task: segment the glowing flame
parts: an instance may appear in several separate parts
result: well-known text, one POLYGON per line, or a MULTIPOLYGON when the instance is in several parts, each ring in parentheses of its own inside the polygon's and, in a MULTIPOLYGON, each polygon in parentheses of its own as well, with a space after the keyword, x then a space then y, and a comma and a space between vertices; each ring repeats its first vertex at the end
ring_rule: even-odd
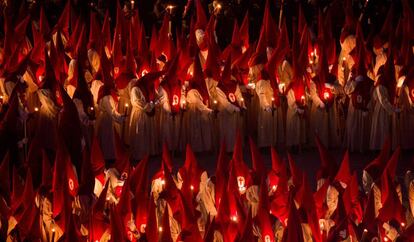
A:
POLYGON ((148 74, 148 72, 145 68, 141 73, 141 77, 146 76, 144 75, 148 74))
POLYGON ((330 94, 328 92, 324 92, 324 99, 326 100, 330 98, 330 94))
POLYGON ((274 186, 273 184, 272 189, 273 192, 276 191, 277 188, 275 184, 274 186))
POLYGON ((190 188, 193 192, 194 189, 194 186, 192 185, 191 184, 190 188))
POLYGON ((90 110, 93 111, 94 109, 94 107, 90 107, 90 110))
POLYGON ((237 222, 238 220, 238 219, 237 215, 233 215, 232 217, 231 215, 231 219, 233 222, 237 222))
POLYGON ((214 100, 213 103, 216 104, 217 104, 217 100, 214 100))
POLYGON ((402 222, 401 225, 403 227, 405 227, 405 223, 402 222))
POLYGON ((165 185, 165 180, 163 178, 161 181, 161 185, 165 185))
POLYGON ((363 232, 366 233, 369 231, 366 229, 364 229, 363 232))
POLYGON ((125 107, 128 108, 129 106, 128 102, 127 104, 126 102, 125 107))
POLYGON ((162 232, 164 230, 162 229, 164 228, 160 227, 158 229, 159 232, 162 232))
POLYGON ((36 107, 34 109, 35 112, 38 112, 40 110, 38 109, 40 108, 36 107))

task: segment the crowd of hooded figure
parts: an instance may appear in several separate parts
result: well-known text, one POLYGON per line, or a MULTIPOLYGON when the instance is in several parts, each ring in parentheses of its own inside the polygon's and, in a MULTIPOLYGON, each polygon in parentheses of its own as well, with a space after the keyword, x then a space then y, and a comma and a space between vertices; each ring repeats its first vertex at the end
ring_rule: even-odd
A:
POLYGON ((188 241, 192 239, 210 241, 275 241, 321 241, 360 240, 379 233, 381 239, 410 238, 411 205, 413 185, 408 181, 409 206, 405 215, 400 185, 394 181, 399 149, 413 149, 414 121, 414 35, 414 15, 408 0, 401 0, 402 12, 398 13, 392 4, 380 32, 368 38, 364 35, 361 19, 357 19, 351 0, 341 4, 345 13, 345 19, 338 42, 332 31, 332 18, 337 8, 332 7, 319 11, 317 32, 309 27, 300 6, 293 31, 289 31, 283 14, 277 25, 267 2, 264 11, 259 40, 249 40, 249 16, 247 12, 240 26, 235 20, 231 43, 223 50, 219 47, 216 35, 216 14, 222 6, 215 2, 215 10, 208 19, 200 2, 196 0, 188 34, 181 29, 173 30, 168 10, 159 29, 154 27, 148 40, 137 10, 126 4, 122 9, 118 1, 114 30, 108 11, 101 22, 99 14, 93 11, 77 15, 68 1, 55 26, 51 29, 42 6, 36 16, 6 14, 1 61, 1 101, 0 152, 4 160, 1 164, 1 232, 7 240, 56 241, 60 238, 72 241, 88 238, 92 241, 116 241, 146 239, 150 241, 188 241), (258 148, 271 147, 288 147, 292 152, 310 146, 319 147, 322 163, 317 192, 312 194, 306 175, 289 158, 289 172, 274 150, 270 174, 264 167, 258 148), (381 154, 367 168, 363 178, 364 195, 359 194, 357 176, 350 171, 347 161, 338 170, 324 148, 344 147, 351 151, 381 150, 381 154), (221 150, 214 180, 198 168, 193 152, 207 152, 221 150), (148 156, 162 154, 162 168, 152 179, 150 192, 147 177, 148 156), (254 166, 252 172, 244 163, 240 151, 246 136, 252 137, 250 143, 254 166), (186 163, 177 174, 171 175, 174 167, 168 152, 186 152, 186 163), (226 163, 226 152, 234 152, 232 160, 226 163), (388 162, 389 149, 397 150, 388 162), (129 165, 141 161, 134 169, 129 165))

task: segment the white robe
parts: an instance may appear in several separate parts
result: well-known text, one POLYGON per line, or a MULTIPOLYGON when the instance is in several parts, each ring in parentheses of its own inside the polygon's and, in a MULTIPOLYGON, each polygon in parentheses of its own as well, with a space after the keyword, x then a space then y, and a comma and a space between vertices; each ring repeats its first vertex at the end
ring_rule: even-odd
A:
POLYGON ((115 102, 110 94, 100 99, 99 102, 99 111, 100 113, 98 117, 96 122, 96 126, 97 134, 100 146, 103 154, 103 158, 106 160, 112 160, 116 158, 115 147, 114 132, 114 126, 115 122, 119 123, 123 121, 123 117, 116 110, 115 102))
POLYGON ((187 139, 186 139, 191 146, 194 152, 210 151, 212 147, 212 123, 211 116, 212 110, 206 106, 203 102, 202 96, 200 94, 196 89, 190 89, 187 94, 187 111, 185 117, 186 121, 187 135, 187 139))
POLYGON ((146 113, 152 111, 154 107, 148 102, 146 100, 139 87, 133 87, 131 90, 131 101, 132 109, 130 117, 129 126, 129 141, 132 151, 132 155, 133 159, 137 160, 141 159, 146 155, 152 155, 156 154, 159 149, 159 144, 158 139, 155 115, 154 116, 150 116, 146 113))
POLYGON ((386 87, 379 85, 374 88, 372 101, 373 103, 373 108, 371 128, 370 141, 370 150, 380 150, 383 144, 387 138, 391 137, 391 129, 392 131, 391 124, 392 116, 394 113, 394 108, 389 99, 389 97, 386 87))
POLYGON ((260 147, 265 147, 274 146, 278 143, 281 143, 283 138, 283 123, 282 112, 281 108, 277 107, 273 99, 274 91, 272 88, 269 80, 260 80, 256 83, 256 87, 255 89, 259 99, 260 106, 258 110, 258 132, 257 145, 260 147))
POLYGON ((299 113, 300 110, 296 103, 295 95, 294 90, 290 89, 287 94, 287 99, 288 105, 286 121, 286 144, 288 147, 292 146, 296 146, 305 144, 306 140, 306 111, 303 115, 299 113))

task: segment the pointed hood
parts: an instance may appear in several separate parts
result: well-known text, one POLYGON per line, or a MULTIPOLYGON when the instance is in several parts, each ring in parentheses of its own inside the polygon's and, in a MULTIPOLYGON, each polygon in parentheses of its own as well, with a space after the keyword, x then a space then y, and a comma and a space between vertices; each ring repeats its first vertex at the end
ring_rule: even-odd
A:
POLYGON ((67 1, 65 6, 53 30, 53 33, 58 33, 58 35, 59 37, 61 32, 67 40, 68 38, 69 40, 69 31, 70 19, 71 5, 71 1, 67 1))
POLYGON ((243 20, 242 24, 241 24, 239 32, 241 41, 242 41, 242 47, 245 47, 243 48, 248 49, 250 45, 249 32, 249 13, 247 10, 243 20))
POLYGON ((249 138, 249 142, 251 155, 252 159, 253 169, 255 172, 258 180, 262 179, 262 177, 265 177, 266 171, 266 170, 263 158, 260 153, 259 149, 258 148, 250 136, 249 138))
POLYGON ((101 33, 102 28, 100 25, 100 24, 97 13, 93 12, 90 13, 89 30, 89 38, 87 46, 87 49, 101 50, 100 44, 101 45, 102 43, 102 31, 101 33))
POLYGON ((287 227, 284 230, 282 240, 284 242, 299 242, 304 241, 301 223, 299 215, 299 211, 297 210, 293 200, 292 198, 289 203, 290 203, 289 207, 289 215, 287 223, 287 227))
POLYGON ((295 187, 299 188, 300 184, 302 183, 302 179, 303 173, 297 166, 294 161, 293 158, 290 153, 288 153, 289 169, 290 167, 291 178, 295 187))
POLYGON ((343 43, 347 36, 348 37, 349 35, 353 35, 355 32, 356 19, 353 12, 352 0, 346 0, 344 3, 345 20, 342 28, 340 38, 340 42, 343 43))
POLYGON ((350 163, 349 158, 349 151, 347 150, 344 155, 342 162, 338 171, 335 177, 335 180, 339 182, 341 182, 348 185, 350 183, 351 179, 350 163))
POLYGON ((189 144, 187 144, 186 149, 186 156, 184 164, 184 166, 179 169, 179 172, 183 179, 183 186, 187 186, 187 190, 189 186, 191 190, 195 194, 197 194, 199 190, 200 178, 201 175, 203 171, 202 170, 199 166, 194 154, 189 144))
POLYGON ((190 80, 190 88, 195 89, 198 91, 203 99, 203 103, 206 104, 208 103, 210 97, 208 91, 201 65, 200 60, 201 59, 196 56, 196 58, 194 58, 193 67, 192 77, 190 80))
POLYGON ((221 74, 220 82, 218 83, 218 87, 225 93, 228 100, 228 101, 234 105, 238 105, 236 98, 235 93, 237 89, 237 82, 232 78, 231 63, 231 56, 229 56, 226 62, 223 70, 221 74))
POLYGON ((195 3, 196 13, 197 19, 194 30, 200 29, 203 30, 206 28, 207 24, 207 18, 204 9, 202 5, 201 0, 196 0, 194 1, 195 3))
POLYGON ((333 178, 335 175, 337 171, 337 166, 335 161, 329 153, 325 146, 321 141, 317 135, 315 139, 318 149, 321 162, 321 166, 318 172, 317 177, 318 181, 320 179, 333 178))
POLYGON ((374 181, 380 178, 387 161, 390 154, 391 146, 391 142, 389 138, 387 138, 383 145, 379 155, 366 166, 365 166, 364 170, 371 176, 374 181))

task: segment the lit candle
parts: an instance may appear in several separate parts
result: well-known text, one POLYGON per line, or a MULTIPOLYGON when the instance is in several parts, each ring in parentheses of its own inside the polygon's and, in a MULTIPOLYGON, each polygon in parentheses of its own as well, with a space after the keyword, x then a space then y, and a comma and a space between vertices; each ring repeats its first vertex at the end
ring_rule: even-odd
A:
POLYGON ((131 9, 134 9, 134 5, 135 1, 133 0, 130 1, 131 5, 131 9))
POLYGON ((276 185, 273 185, 272 187, 272 191, 275 192, 277 188, 276 185))
POLYGON ((231 220, 234 222, 237 222, 238 219, 236 215, 232 215, 234 216, 231 216, 231 220))
POLYGON ((190 185, 191 192, 192 191, 194 190, 194 186, 192 185, 190 185))
POLYGON ((165 180, 163 178, 161 181, 161 185, 165 186, 163 185, 165 185, 165 180))
POLYGON ((324 92, 324 99, 327 100, 330 98, 330 94, 328 92, 324 92))
POLYGON ((127 116, 128 114, 128 110, 129 104, 127 103, 125 104, 124 115, 127 116))
POLYGON ((343 56, 342 61, 346 61, 346 57, 344 57, 343 56))
POLYGON ((159 232, 162 232, 163 230, 164 229, 160 226, 158 229, 159 232))
POLYGON ((93 111, 94 109, 94 107, 90 107, 90 111, 93 111))
POLYGON ((305 96, 303 94, 301 97, 302 104, 304 105, 305 103, 305 96))
POLYGON ((52 236, 51 241, 54 242, 55 234, 55 228, 52 228, 51 232, 52 230, 52 236))
POLYGON ((40 108, 36 107, 34 109, 35 112, 38 112, 40 110, 38 109, 40 108))

